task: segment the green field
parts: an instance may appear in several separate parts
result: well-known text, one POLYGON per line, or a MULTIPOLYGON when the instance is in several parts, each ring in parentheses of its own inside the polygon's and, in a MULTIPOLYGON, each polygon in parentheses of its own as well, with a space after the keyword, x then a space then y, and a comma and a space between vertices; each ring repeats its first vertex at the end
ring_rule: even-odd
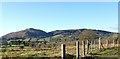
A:
MULTIPOLYGON (((8 47, 2 47, 0 50, 1 50, 0 55, 0 57, 60 57, 61 55, 61 44, 60 46, 61 43, 58 44, 60 45, 49 47, 43 47, 39 48, 37 47, 32 48, 34 47, 24 46, 24 48, 22 49, 17 45, 15 45, 11 47, 7 46, 8 47)), ((115 48, 111 48, 100 51, 97 49, 94 50, 94 49, 91 51, 92 52, 87 55, 85 56, 99 57, 112 57, 110 56, 114 57, 118 55, 118 49, 116 46, 115 48)), ((75 42, 71 44, 66 44, 66 54, 70 55, 75 57, 76 51, 76 47, 74 43, 75 43, 75 42)), ((82 51, 84 50, 81 49, 81 45, 80 48, 80 55, 82 55, 82 51)))

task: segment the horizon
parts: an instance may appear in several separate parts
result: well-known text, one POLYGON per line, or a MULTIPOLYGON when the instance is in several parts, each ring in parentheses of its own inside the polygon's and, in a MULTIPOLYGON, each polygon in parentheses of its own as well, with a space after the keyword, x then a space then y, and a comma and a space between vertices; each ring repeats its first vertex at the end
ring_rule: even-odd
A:
MULTIPOLYGON (((86 29, 97 30, 108 31, 106 30, 99 29, 91 28, 76 28, 64 29, 57 29, 49 31, 47 31, 37 28, 32 28, 35 29, 44 31, 48 33, 49 32, 59 30, 75 30, 82 29, 86 29)), ((21 29, 23 30, 30 29, 30 28, 24 28, 26 29, 21 29)), ((113 31, 109 31, 107 32, 111 32, 113 31)), ((22 31, 20 30, 18 30, 18 31, 22 31)), ((118 32, 113 32, 116 33, 118 32)), ((16 30, 15 32, 17 32, 16 30)), ((11 32, 10 31, 10 33, 11 33, 11 32)))
POLYGON ((73 29, 83 29, 81 28, 94 29, 101 30, 113 32, 118 32, 118 3, 116 2, 3 2, 2 5, 2 18, 1 22, 2 26, 1 27, 2 30, 0 34, 0 37, 7 34, 11 32, 15 32, 21 30, 23 30, 27 28, 31 28, 40 29, 45 31, 48 32, 56 30, 73 29))
MULTIPOLYGON (((110 32, 112 31, 110 31, 98 29, 84 28, 79 28, 77 29, 60 29, 63 30, 73 30, 86 29, 94 30, 98 30, 110 32)), ((48 33, 54 31, 61 30, 59 29, 55 29, 57 30, 48 31, 50 32, 45 31, 47 34, 48 33)), ((18 32, 23 30, 30 29, 30 28, 26 28, 21 30, 15 31, 14 32, 18 32)), ((40 29, 36 28, 33 28, 31 29, 35 29, 44 31, 45 30, 40 29)), ((10 33, 6 33, 8 34, 13 33, 13 32, 8 32, 10 33)), ((113 33, 117 33, 119 32, 111 32, 113 33)), ((5 36, 3 35, 1 36, 0 37, 5 36)), ((6 34, 5 33, 5 35, 6 35, 6 34)))

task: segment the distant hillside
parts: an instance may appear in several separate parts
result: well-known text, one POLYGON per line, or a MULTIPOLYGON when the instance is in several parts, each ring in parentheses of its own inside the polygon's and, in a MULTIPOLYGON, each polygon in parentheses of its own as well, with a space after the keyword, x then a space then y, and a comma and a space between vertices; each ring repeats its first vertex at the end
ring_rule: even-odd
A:
MULTIPOLYGON (((79 29, 65 30, 57 30, 49 32, 48 33, 42 30, 31 28, 30 28, 16 32, 9 33, 1 37, 4 39, 9 39, 22 38, 42 38, 51 37, 57 35, 78 35, 83 31, 88 29, 79 29)), ((96 32, 98 34, 103 35, 101 36, 112 34, 112 32, 105 31, 101 30, 96 30, 90 29, 96 32)))
MULTIPOLYGON (((87 30, 89 29, 74 29, 72 30, 58 30, 49 32, 49 34, 53 35, 54 37, 54 35, 65 34, 80 34, 82 31, 87 30)), ((92 30, 99 34, 112 34, 112 32, 100 30, 96 30, 90 29, 92 30)))
POLYGON ((44 31, 32 28, 28 28, 30 29, 21 30, 21 31, 9 33, 1 37, 5 39, 16 38, 23 38, 30 37, 28 38, 39 37, 48 37, 49 35, 44 31))
POLYGON ((54 35, 65 34, 80 34, 80 32, 84 31, 82 30, 87 30, 85 29, 75 29, 71 30, 58 30, 49 32, 50 35, 51 33, 54 37, 54 35))

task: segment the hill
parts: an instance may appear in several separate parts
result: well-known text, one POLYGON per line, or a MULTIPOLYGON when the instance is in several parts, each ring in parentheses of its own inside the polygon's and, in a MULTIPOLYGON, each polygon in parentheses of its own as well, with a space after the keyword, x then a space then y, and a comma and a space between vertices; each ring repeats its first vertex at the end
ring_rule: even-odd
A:
POLYGON ((30 28, 16 32, 12 32, 7 34, 1 37, 4 39, 9 39, 14 38, 12 39, 19 38, 25 38, 30 37, 28 38, 39 37, 48 37, 49 36, 45 31, 37 29, 31 28, 30 28))
MULTIPOLYGON (((2 35, 2 39, 10 39, 23 38, 42 38, 53 37, 57 35, 61 35, 65 37, 68 36, 75 36, 73 37, 79 36, 80 33, 85 30, 89 30, 87 29, 79 29, 65 30, 57 30, 49 32, 48 33, 44 31, 39 29, 29 28, 27 29, 15 32, 12 32, 7 34, 3 36, 2 35)), ((91 30, 96 32, 96 34, 104 36, 112 34, 112 32, 105 31, 101 30, 95 30, 91 29, 91 30)))

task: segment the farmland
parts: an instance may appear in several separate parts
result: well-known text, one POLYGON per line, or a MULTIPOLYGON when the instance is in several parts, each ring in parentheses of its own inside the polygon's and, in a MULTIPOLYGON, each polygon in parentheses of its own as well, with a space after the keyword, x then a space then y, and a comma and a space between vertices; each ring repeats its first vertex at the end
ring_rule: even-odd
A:
MULTIPOLYGON (((38 58, 47 57, 60 57, 61 55, 61 46, 60 45, 62 42, 59 42, 58 45, 50 47, 47 46, 43 47, 39 48, 41 47, 37 48, 39 47, 33 47, 35 48, 28 46, 24 46, 24 47, 22 50, 19 45, 13 45, 11 48, 10 46, 4 47, 0 50, 3 52, 0 52, 0 56, 3 57, 27 57, 25 58, 30 57, 40 57, 38 58)), ((116 47, 113 48, 113 47, 107 49, 100 52, 98 49, 97 51, 98 47, 97 49, 98 44, 97 46, 96 44, 96 50, 92 49, 91 53, 88 55, 95 56, 117 56, 118 54, 118 48, 116 47)), ((65 43, 66 43, 66 53, 75 57, 76 53, 75 41, 74 41, 71 43, 67 41, 68 42, 63 42, 65 43)), ((82 48, 80 44, 80 56, 81 55, 82 57, 82 52, 83 50, 81 48, 82 48)))
POLYGON ((51 32, 54 34, 48 33, 42 32, 43 33, 45 34, 43 35, 40 34, 41 32, 41 31, 38 33, 33 33, 40 30, 32 29, 26 30, 24 30, 27 34, 27 35, 23 33, 25 37, 20 37, 23 35, 20 35, 22 32, 22 31, 11 34, 11 33, 5 36, 1 42, 0 51, 0 57, 4 59, 5 58, 13 58, 11 57, 22 58, 20 57, 25 58, 53 58, 51 59, 56 58, 54 59, 58 58, 58 59, 62 57, 62 52, 64 51, 65 55, 64 57, 76 58, 76 54, 78 49, 79 51, 79 56, 82 57, 86 57, 88 56, 97 58, 104 57, 117 57, 118 55, 118 46, 119 44, 118 35, 117 33, 105 32, 106 31, 91 30, 87 29, 89 30, 82 29, 81 31, 83 32, 78 33, 78 30, 67 30, 55 31, 51 32), (78 46, 76 44, 76 42, 79 42, 79 49, 78 46), (64 46, 66 47, 62 48, 62 44, 66 45, 64 46), (16 36, 18 33, 19 35, 20 36, 16 36), (40 36, 38 35, 39 33, 41 36, 40 36), (13 35, 12 37, 10 36, 13 35), (29 34, 28 32, 30 32, 29 34), (63 48, 64 50, 62 50, 63 48), (44 36, 45 35, 47 36, 44 36))

